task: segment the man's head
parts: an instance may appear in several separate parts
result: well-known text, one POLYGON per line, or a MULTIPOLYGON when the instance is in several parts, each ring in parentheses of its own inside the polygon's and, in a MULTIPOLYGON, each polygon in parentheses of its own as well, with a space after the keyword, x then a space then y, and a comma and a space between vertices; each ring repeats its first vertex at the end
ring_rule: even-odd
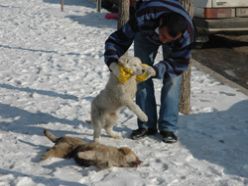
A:
POLYGON ((171 42, 176 40, 180 38, 186 30, 188 26, 187 20, 182 16, 180 14, 174 13, 164 14, 160 19, 159 28, 159 37, 161 42, 164 43, 171 42))

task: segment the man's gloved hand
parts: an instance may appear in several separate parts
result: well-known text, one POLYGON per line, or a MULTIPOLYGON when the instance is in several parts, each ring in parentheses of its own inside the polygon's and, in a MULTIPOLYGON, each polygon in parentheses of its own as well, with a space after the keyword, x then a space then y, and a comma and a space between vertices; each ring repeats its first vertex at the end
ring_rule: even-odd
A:
POLYGON ((141 74, 136 76, 136 80, 139 82, 145 81, 146 80, 153 76, 156 76, 156 71, 150 66, 146 64, 142 64, 143 69, 143 73, 141 74))
POLYGON ((117 78, 119 82, 123 84, 127 82, 129 80, 133 73, 131 69, 128 69, 126 68, 122 65, 118 63, 114 62, 112 63, 111 64, 109 68, 110 68, 110 69, 117 78))

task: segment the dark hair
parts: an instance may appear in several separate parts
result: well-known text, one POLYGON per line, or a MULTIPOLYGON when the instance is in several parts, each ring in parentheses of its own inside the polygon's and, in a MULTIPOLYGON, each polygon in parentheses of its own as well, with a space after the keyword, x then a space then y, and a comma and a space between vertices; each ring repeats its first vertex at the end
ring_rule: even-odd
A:
POLYGON ((181 33, 183 34, 186 30, 188 26, 188 22, 187 22, 186 18, 179 14, 175 13, 169 13, 161 16, 160 21, 159 27, 167 27, 168 30, 170 35, 173 37, 175 37, 179 34, 181 33))

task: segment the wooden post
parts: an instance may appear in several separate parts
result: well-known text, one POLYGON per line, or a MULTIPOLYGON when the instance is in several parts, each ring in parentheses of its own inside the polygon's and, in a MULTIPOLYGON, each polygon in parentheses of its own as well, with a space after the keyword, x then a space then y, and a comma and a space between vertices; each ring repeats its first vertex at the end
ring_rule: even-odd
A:
POLYGON ((129 8, 130 4, 129 0, 119 0, 118 5, 118 23, 117 27, 119 28, 121 27, 128 21, 129 17, 129 8))
POLYGON ((191 85, 190 81, 191 79, 191 66, 189 63, 189 67, 187 71, 183 73, 182 77, 181 92, 179 108, 181 113, 186 114, 184 115, 190 114, 191 108, 190 98, 191 96, 191 85))
MULTIPOLYGON (((179 108, 181 113, 185 114, 189 114, 191 110, 190 102, 191 92, 191 82, 190 84, 191 76, 191 65, 189 65, 189 67, 187 71, 183 73, 182 77, 181 94, 179 108)), ((193 8, 191 0, 180 0, 180 1, 184 7, 193 18, 193 8)))
MULTIPOLYGON (((129 12, 130 4, 129 0, 119 0, 118 3, 118 20, 117 29, 121 28, 129 19, 129 12)), ((129 54, 128 53, 127 51, 124 55, 123 53, 124 56, 129 54)))
POLYGON ((96 4, 97 2, 97 12, 101 12, 101 8, 102 0, 97 0, 96 4))
POLYGON ((64 9, 64 0, 60 0, 61 10, 63 13, 64 9))

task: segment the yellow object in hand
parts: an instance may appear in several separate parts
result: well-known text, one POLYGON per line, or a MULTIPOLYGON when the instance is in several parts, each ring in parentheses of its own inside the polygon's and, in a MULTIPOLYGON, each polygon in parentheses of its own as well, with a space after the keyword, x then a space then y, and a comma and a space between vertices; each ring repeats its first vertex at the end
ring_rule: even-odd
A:
POLYGON ((133 71, 130 69, 128 69, 123 66, 119 64, 118 63, 119 69, 119 76, 117 77, 119 82, 122 84, 125 84, 130 78, 133 74, 133 71))
MULTIPOLYGON (((149 75, 147 71, 145 70, 144 73, 136 76, 136 81, 141 82, 147 80, 147 79, 149 75)), ((147 69, 149 66, 150 65, 144 64, 141 65, 145 68, 144 69, 147 69)))

